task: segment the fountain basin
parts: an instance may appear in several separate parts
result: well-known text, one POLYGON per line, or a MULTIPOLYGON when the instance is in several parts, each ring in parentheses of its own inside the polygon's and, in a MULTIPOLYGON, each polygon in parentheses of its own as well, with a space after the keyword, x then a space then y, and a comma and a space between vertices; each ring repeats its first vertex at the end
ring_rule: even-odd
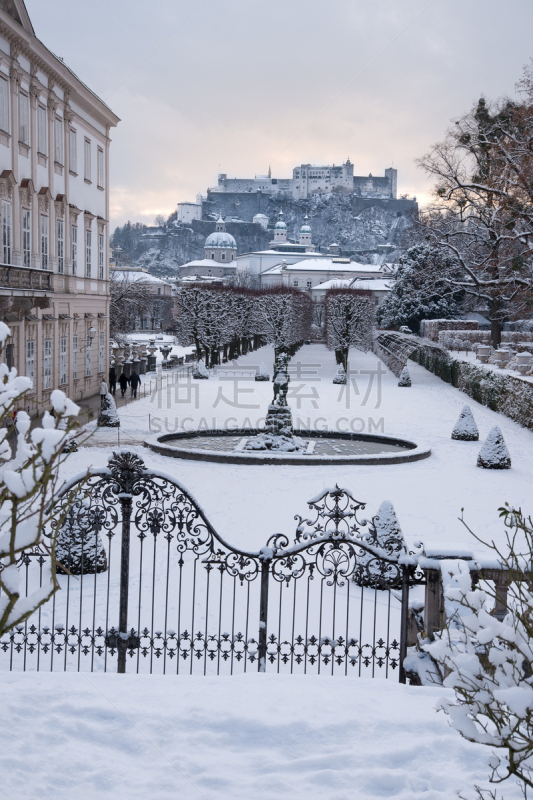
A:
POLYGON ((271 464, 311 465, 332 464, 356 464, 379 465, 408 463, 430 457, 431 449, 406 440, 393 437, 368 434, 325 431, 297 430, 294 434, 308 442, 306 453, 293 453, 278 451, 250 451, 242 449, 247 439, 265 431, 261 429, 247 429, 199 431, 153 435, 144 440, 144 445, 157 453, 175 458, 232 464, 264 465, 271 464))

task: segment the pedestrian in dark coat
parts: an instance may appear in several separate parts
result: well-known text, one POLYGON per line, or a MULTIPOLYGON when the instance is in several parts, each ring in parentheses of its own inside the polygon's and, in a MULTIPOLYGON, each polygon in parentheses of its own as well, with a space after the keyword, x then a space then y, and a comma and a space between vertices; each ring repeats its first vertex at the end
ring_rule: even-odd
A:
POLYGON ((118 381, 121 389, 121 396, 124 397, 129 381, 125 374, 123 373, 122 373, 118 381))
POLYGON ((109 371, 109 392, 114 396, 116 393, 116 386, 117 380, 115 367, 113 365, 109 371))
POLYGON ((140 376, 139 376, 134 369, 130 377, 131 393, 131 397, 136 399, 137 395, 137 391, 138 387, 141 382, 140 376))

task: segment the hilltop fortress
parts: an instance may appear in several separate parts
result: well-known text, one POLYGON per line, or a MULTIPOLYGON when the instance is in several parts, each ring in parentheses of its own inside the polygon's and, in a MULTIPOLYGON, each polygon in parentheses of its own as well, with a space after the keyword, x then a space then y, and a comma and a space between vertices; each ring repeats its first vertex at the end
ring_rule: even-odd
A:
POLYGON ((271 174, 264 176, 257 176, 253 179, 228 178, 226 174, 219 174, 217 186, 210 189, 210 193, 225 192, 254 192, 259 191, 283 197, 290 197, 295 200, 306 199, 313 193, 341 192, 345 194, 353 194, 359 197, 370 197, 378 199, 397 199, 397 170, 390 168, 385 170, 384 177, 375 177, 371 174, 366 177, 354 176, 353 165, 349 158, 344 164, 324 166, 304 164, 294 168, 292 178, 272 178, 271 174))

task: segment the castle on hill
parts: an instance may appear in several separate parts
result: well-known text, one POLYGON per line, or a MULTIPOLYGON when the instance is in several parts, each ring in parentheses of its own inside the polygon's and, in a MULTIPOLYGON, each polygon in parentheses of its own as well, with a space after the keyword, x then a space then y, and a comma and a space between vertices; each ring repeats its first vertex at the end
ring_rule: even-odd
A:
POLYGON ((371 173, 367 176, 354 176, 354 166, 348 159, 343 165, 320 165, 302 164, 294 168, 292 178, 273 178, 269 169, 269 175, 252 178, 228 178, 226 173, 218 174, 218 185, 210 188, 210 193, 225 192, 235 193, 260 191, 268 194, 288 196, 295 200, 306 199, 312 194, 321 194, 335 191, 358 196, 380 199, 397 199, 397 170, 393 168, 385 169, 384 177, 374 177, 371 173))

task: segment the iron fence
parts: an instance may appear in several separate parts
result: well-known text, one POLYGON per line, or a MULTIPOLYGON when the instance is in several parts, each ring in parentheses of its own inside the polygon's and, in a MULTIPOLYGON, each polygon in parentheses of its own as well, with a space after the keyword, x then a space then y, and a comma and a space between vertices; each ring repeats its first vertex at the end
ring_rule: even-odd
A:
MULTIPOLYGON (((61 496, 47 536, 56 536, 61 589, 51 601, 0 641, 0 670, 72 670, 219 675, 254 670, 284 673, 318 673, 406 678, 401 665, 407 650, 408 604, 409 587, 421 581, 413 560, 398 557, 406 551, 399 539, 379 540, 375 521, 361 518, 365 506, 346 489, 326 490, 309 502, 309 515, 296 517, 297 527, 292 543, 285 534, 275 534, 258 553, 230 546, 213 528, 198 503, 173 477, 146 467, 142 459, 127 451, 112 456, 107 469, 93 469, 59 530, 61 496)), ((25 552, 19 562, 28 595, 42 582, 44 564, 50 556, 46 547, 25 552)), ((71 491, 79 478, 73 478, 62 492, 71 491)))

